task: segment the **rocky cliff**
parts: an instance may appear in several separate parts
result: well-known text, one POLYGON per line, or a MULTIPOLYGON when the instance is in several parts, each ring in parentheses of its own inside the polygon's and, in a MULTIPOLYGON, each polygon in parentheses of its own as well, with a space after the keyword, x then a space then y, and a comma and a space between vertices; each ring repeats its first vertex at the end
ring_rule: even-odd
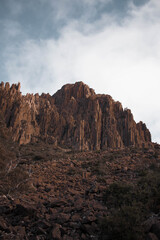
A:
POLYGON ((14 84, 10 87, 9 83, 4 84, 3 81, 0 85, 0 107, 5 119, 6 125, 12 133, 14 141, 18 141, 21 144, 26 144, 30 142, 36 142, 40 140, 48 142, 57 145, 63 145, 80 150, 104 149, 109 147, 112 148, 121 148, 127 146, 135 146, 139 147, 151 145, 151 135, 145 124, 141 122, 136 123, 130 110, 123 108, 120 102, 115 102, 110 95, 95 94, 94 90, 90 88, 82 82, 78 82, 74 84, 68 84, 64 86, 56 93, 52 97, 48 94, 43 94, 40 96, 37 94, 28 94, 23 96, 20 91, 20 84, 14 84))

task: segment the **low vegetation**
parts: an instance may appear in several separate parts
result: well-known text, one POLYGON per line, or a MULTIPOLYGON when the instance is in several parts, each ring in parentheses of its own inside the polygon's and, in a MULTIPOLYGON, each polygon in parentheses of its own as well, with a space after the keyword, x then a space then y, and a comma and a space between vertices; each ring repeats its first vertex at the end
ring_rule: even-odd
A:
POLYGON ((141 240, 145 239, 145 235, 142 223, 149 217, 151 213, 160 213, 160 169, 155 167, 154 169, 146 171, 144 176, 140 176, 135 184, 119 182, 115 182, 108 187, 103 195, 103 199, 109 210, 109 214, 102 220, 100 224, 102 233, 101 235, 101 239, 124 240, 141 240))

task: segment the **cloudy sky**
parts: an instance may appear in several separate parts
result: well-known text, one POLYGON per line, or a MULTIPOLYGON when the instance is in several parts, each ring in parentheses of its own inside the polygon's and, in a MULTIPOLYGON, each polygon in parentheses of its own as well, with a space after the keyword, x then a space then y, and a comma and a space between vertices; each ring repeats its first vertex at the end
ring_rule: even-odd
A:
POLYGON ((21 82, 22 87, 21 90, 23 94, 27 93, 46 92, 53 94, 66 83, 73 83, 77 81, 82 81, 87 84, 98 93, 103 93, 111 95, 114 99, 122 102, 123 106, 131 109, 135 119, 137 122, 141 120, 146 123, 151 132, 153 141, 160 143, 160 0, 51 0, 0 0, 0 81, 14 83, 21 82))

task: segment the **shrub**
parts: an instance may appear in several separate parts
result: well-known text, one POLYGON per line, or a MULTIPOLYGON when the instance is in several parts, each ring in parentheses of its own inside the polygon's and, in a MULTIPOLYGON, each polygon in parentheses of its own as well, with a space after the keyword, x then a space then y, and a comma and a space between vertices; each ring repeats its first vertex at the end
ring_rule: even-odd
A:
POLYGON ((112 184, 111 184, 107 190, 105 192, 103 198, 106 203, 107 201, 107 205, 113 207, 121 207, 123 205, 131 205, 134 197, 135 197, 135 194, 132 186, 121 182, 116 182, 112 184))
POLYGON ((144 177, 141 178, 138 182, 137 190, 138 192, 139 201, 143 203, 148 211, 159 212, 160 210, 160 204, 159 206, 160 198, 160 173, 159 169, 157 169, 149 173, 144 177))
POLYGON ((124 206, 117 210, 114 210, 108 217, 104 218, 102 222, 101 223, 101 228, 103 235, 102 233, 101 239, 116 240, 135 240, 139 239, 139 240, 143 239, 144 234, 143 233, 143 229, 141 226, 141 217, 142 219, 141 213, 138 207, 136 206, 124 206))
POLYGON ((106 190, 103 196, 103 200, 110 210, 109 216, 105 217, 100 224, 101 230, 102 230, 101 239, 116 240, 139 240, 144 239, 144 232, 142 227, 142 223, 148 216, 152 212, 159 213, 160 209, 160 170, 153 168, 151 172, 151 168, 142 175, 135 186, 119 182, 116 182, 110 185, 106 190))

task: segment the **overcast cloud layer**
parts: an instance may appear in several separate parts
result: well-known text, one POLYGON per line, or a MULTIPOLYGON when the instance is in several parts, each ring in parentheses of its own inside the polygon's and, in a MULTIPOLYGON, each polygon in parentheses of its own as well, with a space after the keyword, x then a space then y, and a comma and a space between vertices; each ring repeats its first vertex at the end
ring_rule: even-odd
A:
POLYGON ((96 93, 104 93, 109 94, 116 100, 122 102, 123 106, 131 109, 136 121, 142 121, 146 123, 151 132, 153 141, 160 142, 160 65, 160 0, 95 0, 41 0, 33 1, 17 0, 0 0, 0 25, 1 29, 0 44, 1 59, 0 60, 0 81, 14 83, 20 81, 22 86, 22 93, 48 92, 53 94, 66 83, 73 83, 77 81, 82 81, 95 89, 96 93))

